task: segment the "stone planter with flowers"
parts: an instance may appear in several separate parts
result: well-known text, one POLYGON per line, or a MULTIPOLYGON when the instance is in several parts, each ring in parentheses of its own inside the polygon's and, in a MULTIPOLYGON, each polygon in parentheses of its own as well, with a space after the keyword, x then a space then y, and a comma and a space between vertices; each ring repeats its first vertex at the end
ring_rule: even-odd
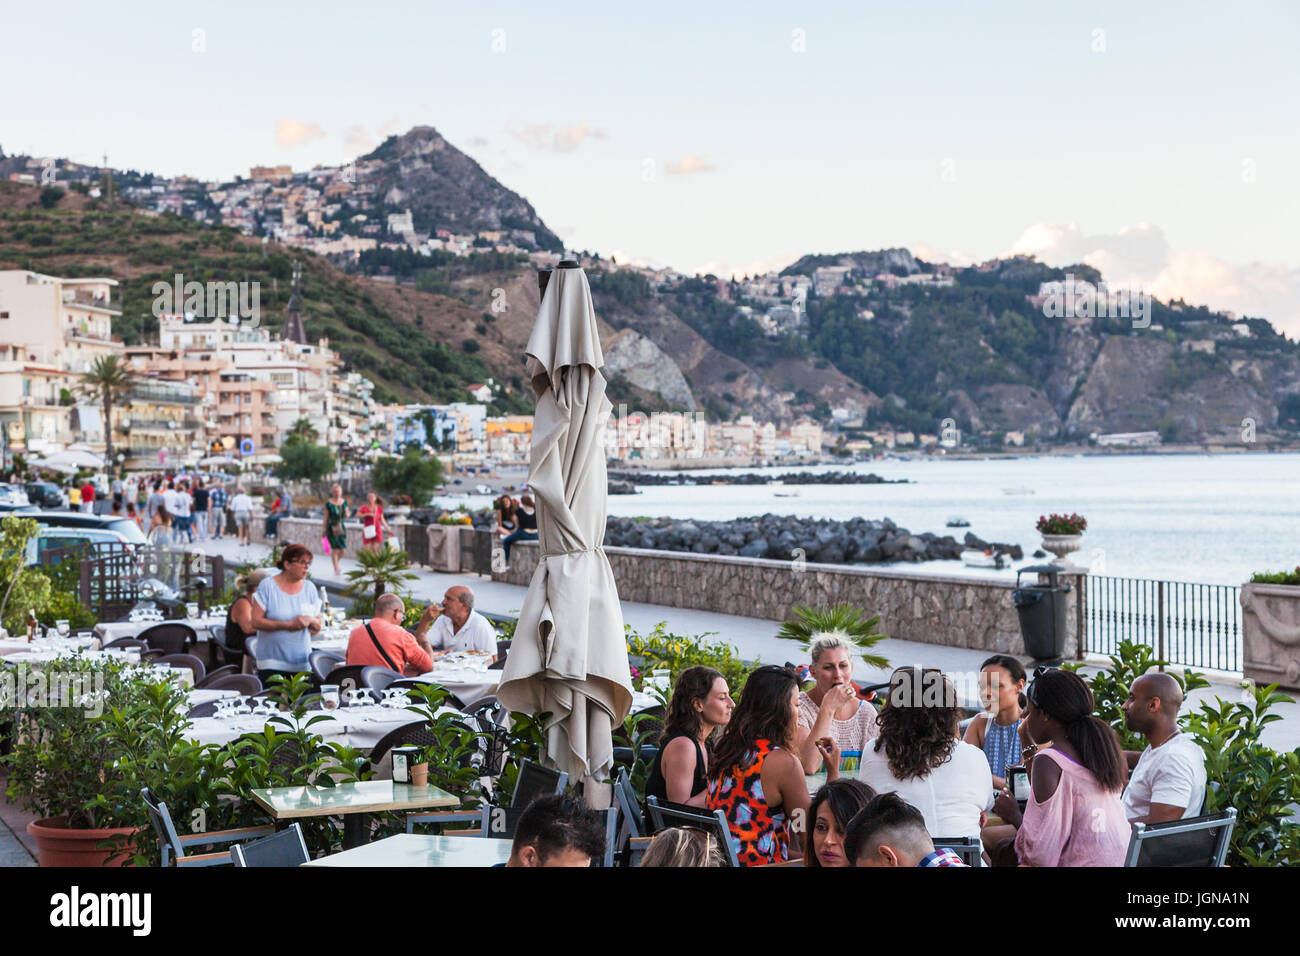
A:
POLYGON ((1279 684, 1289 689, 1300 689, 1300 565, 1294 571, 1279 573, 1257 573, 1242 587, 1239 599, 1242 607, 1243 675, 1259 684, 1279 684))
POLYGON ((1054 513, 1046 516, 1040 516, 1036 524, 1036 528, 1042 536, 1042 545, 1043 549, 1057 556, 1052 563, 1064 567, 1073 567, 1065 556, 1080 549, 1088 523, 1084 517, 1076 513, 1066 515, 1054 513))

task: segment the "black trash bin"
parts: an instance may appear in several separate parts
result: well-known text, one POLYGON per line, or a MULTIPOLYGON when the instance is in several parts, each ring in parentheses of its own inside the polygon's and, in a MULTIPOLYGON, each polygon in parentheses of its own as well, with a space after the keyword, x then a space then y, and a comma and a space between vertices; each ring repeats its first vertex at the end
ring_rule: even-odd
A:
POLYGON ((1017 573, 1017 586, 1012 595, 1017 610, 1026 653, 1038 663, 1058 664, 1064 659, 1067 637, 1067 608, 1070 586, 1058 584, 1058 579, 1061 569, 1053 565, 1039 565, 1019 569, 1017 573), (1048 581, 1046 585, 1021 586, 1020 576, 1027 573, 1045 575, 1048 581))

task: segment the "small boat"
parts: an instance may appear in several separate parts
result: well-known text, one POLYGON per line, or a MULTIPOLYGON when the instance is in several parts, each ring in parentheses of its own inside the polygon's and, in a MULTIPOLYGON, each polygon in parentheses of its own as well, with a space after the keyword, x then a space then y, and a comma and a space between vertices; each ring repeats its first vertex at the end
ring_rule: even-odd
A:
POLYGON ((968 550, 961 552, 961 559, 966 566, 974 567, 1002 569, 1005 565, 1006 559, 1002 552, 990 549, 985 551, 973 550, 968 550))
POLYGON ((482 484, 480 484, 475 487, 475 491, 479 494, 484 495, 489 495, 494 494, 494 490, 489 486, 482 484))
POLYGON ((959 528, 963 528, 970 527, 970 522, 967 520, 959 516, 950 516, 946 522, 946 527, 959 528))
POLYGON ((784 491, 774 491, 774 497, 791 498, 799 497, 801 493, 797 490, 788 490, 784 491))
POLYGON ((1031 488, 1025 487, 1021 487, 1003 488, 1001 492, 1005 495, 1032 495, 1036 492, 1031 488))

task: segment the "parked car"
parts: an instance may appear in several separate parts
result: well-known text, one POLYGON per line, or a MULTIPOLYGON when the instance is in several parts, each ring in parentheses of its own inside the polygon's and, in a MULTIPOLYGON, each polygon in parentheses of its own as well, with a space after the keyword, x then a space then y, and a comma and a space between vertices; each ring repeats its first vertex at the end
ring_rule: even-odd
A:
POLYGON ((74 512, 35 512, 30 515, 39 525, 38 535, 28 547, 28 563, 34 563, 44 552, 61 549, 70 549, 85 545, 95 548, 125 545, 135 548, 147 546, 148 541, 140 526, 131 518, 91 515, 74 512))
POLYGON ((68 500, 65 492, 52 482, 46 481, 32 481, 25 484, 24 489, 31 503, 42 508, 68 508, 68 500))
POLYGON ((0 506, 12 508, 24 507, 31 504, 26 492, 21 486, 5 483, 0 483, 0 506))

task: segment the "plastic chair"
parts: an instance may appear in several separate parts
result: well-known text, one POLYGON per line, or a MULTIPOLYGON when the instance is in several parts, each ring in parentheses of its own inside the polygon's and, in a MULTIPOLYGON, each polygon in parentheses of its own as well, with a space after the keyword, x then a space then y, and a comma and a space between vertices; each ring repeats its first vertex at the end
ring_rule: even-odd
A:
POLYGON ((501 670, 504 668, 506 659, 512 642, 507 640, 499 640, 497 643, 497 660, 488 666, 488 670, 501 670))
POLYGON ((145 642, 149 648, 162 650, 166 654, 186 653, 197 641, 197 632, 190 626, 182 622, 170 621, 148 627, 138 635, 138 639, 145 642))
POLYGON ((968 867, 977 868, 983 866, 981 840, 976 837, 935 837, 932 841, 936 849, 946 849, 958 856, 968 867))
POLYGON ((274 833, 274 826, 266 825, 190 834, 182 836, 177 833, 166 804, 156 800, 149 789, 145 788, 140 793, 150 820, 156 832, 161 850, 161 866, 166 868, 171 858, 175 858, 177 866, 208 866, 232 863, 231 852, 214 852, 196 855, 186 855, 186 847, 220 844, 274 833))
POLYGON ((207 672, 201 681, 196 682, 195 689, 203 689, 209 687, 216 680, 229 675, 233 675, 237 673, 237 665, 229 664, 207 672))
POLYGON ((1217 812, 1197 817, 1153 824, 1133 823, 1129 846, 1124 863, 1124 867, 1223 867, 1237 815, 1237 808, 1229 807, 1217 812))
POLYGON ((309 861, 310 855, 306 847, 300 823, 294 823, 286 829, 267 837, 249 843, 232 845, 230 854, 236 868, 255 867, 297 867, 309 861))
POLYGON ((402 679, 402 675, 386 667, 369 665, 345 665, 332 669, 322 683, 340 685, 340 690, 365 688, 374 691, 381 691, 388 688, 393 682, 402 679))
POLYGON ((260 692, 264 689, 261 681, 255 675, 247 674, 230 674, 208 684, 205 689, 224 690, 235 690, 241 695, 252 695, 260 692))
POLYGON ((204 680, 206 673, 206 667, 199 658, 191 654, 185 653, 168 654, 154 659, 153 664, 189 668, 193 676, 193 682, 196 687, 204 680))
POLYGON ((345 662, 344 656, 331 651, 315 650, 309 654, 309 670, 323 683, 331 683, 326 679, 332 671, 345 662))
POLYGON ((148 650, 148 646, 145 642, 135 638, 122 637, 114 640, 102 646, 104 650, 117 648, 132 649, 138 649, 142 651, 148 650))
POLYGON ((214 656, 214 663, 219 661, 222 666, 231 665, 237 670, 241 666, 244 655, 244 651, 231 646, 228 642, 226 636, 226 626, 218 625, 210 628, 213 640, 213 644, 217 652, 214 656))
POLYGON ((655 796, 648 796, 645 801, 653 833, 670 827, 683 826, 702 829, 717 841, 727 863, 731 867, 739 866, 728 822, 724 812, 720 809, 712 812, 662 803, 655 796))

